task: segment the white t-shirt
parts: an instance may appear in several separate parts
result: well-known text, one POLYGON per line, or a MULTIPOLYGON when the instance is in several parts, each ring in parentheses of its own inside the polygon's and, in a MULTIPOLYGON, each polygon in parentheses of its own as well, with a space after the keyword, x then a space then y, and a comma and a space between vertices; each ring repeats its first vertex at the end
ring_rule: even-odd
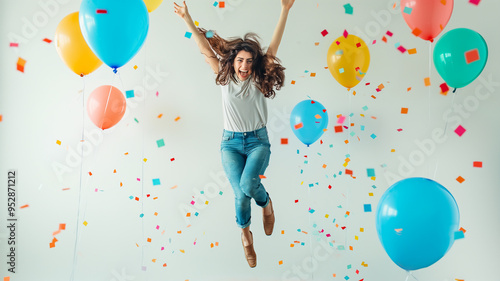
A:
POLYGON ((236 85, 231 79, 227 85, 221 85, 222 91, 223 118, 224 120, 224 129, 229 131, 238 132, 247 132, 257 130, 267 125, 268 112, 267 107, 267 100, 262 92, 257 87, 250 77, 244 81, 242 81, 237 78, 238 82, 236 85))

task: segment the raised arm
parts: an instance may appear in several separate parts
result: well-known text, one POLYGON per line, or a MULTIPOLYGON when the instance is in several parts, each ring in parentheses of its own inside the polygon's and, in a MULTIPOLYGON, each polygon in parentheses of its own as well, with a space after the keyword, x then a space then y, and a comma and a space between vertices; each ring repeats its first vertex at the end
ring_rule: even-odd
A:
POLYGON ((188 11, 188 8, 185 1, 183 1, 183 7, 174 2, 175 13, 183 19, 192 35, 202 54, 204 54, 206 62, 210 65, 213 71, 217 74, 219 70, 219 61, 214 53, 205 37, 199 32, 194 23, 188 11))
POLYGON ((295 0, 281 0, 282 4, 282 7, 280 17, 277 25, 274 31, 272 39, 267 51, 267 54, 269 54, 273 56, 276 56, 277 51, 281 41, 284 31, 288 15, 290 9, 293 5, 295 0))

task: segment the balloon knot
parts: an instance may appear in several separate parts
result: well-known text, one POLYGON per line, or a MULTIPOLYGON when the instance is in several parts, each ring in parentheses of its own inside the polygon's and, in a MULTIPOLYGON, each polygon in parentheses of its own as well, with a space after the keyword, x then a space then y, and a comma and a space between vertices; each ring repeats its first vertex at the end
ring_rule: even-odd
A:
POLYGON ((117 68, 113 68, 113 73, 117 74, 115 73, 117 73, 117 68))
POLYGON ((79 77, 84 77, 83 73, 79 75, 81 76, 79 77))
POLYGON ((453 93, 455 93, 457 89, 456 87, 453 91, 453 93))

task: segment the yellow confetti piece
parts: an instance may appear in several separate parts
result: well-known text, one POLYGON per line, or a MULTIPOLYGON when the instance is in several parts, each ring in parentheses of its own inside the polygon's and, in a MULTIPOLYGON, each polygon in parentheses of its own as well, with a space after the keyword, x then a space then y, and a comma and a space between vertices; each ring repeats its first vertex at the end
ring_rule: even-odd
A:
POLYGON ((58 141, 57 139, 56 144, 61 145, 61 141, 59 139, 58 141))
POLYGON ((185 253, 185 250, 182 249, 178 250, 182 253, 185 253))
POLYGON ((205 200, 205 204, 208 205, 209 203, 208 199, 206 202, 205 200))
POLYGON ((329 218, 329 214, 325 214, 325 218, 329 218))
POLYGON ((391 149, 391 152, 395 152, 396 150, 395 149, 391 149))
POLYGON ((85 221, 83 222, 84 226, 88 226, 86 225, 88 224, 87 221, 85 221))
POLYGON ((157 259, 152 259, 152 263, 153 261, 155 264, 156 260, 157 259))
POLYGON ((368 195, 371 196, 373 196, 373 193, 369 193, 368 195))
POLYGON ((198 21, 194 21, 194 24, 197 26, 199 26, 199 22, 198 21))
POLYGON ((360 228, 360 232, 364 232, 364 228, 360 228))
POLYGON ((146 162, 147 162, 147 158, 144 158, 143 161, 146 162))
POLYGON ((133 68, 136 70, 138 68, 137 64, 136 66, 135 64, 133 68))
POLYGON ((371 177, 371 180, 375 181, 376 179, 376 177, 371 177))

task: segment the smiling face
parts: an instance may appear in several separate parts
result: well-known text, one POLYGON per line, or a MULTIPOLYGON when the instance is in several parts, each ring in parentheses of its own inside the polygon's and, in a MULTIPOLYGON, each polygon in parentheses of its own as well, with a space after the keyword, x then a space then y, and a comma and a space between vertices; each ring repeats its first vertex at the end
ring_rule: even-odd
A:
POLYGON ((251 53, 243 50, 241 50, 237 54, 233 64, 234 70, 240 80, 243 81, 249 78, 252 73, 252 68, 253 58, 251 53))

